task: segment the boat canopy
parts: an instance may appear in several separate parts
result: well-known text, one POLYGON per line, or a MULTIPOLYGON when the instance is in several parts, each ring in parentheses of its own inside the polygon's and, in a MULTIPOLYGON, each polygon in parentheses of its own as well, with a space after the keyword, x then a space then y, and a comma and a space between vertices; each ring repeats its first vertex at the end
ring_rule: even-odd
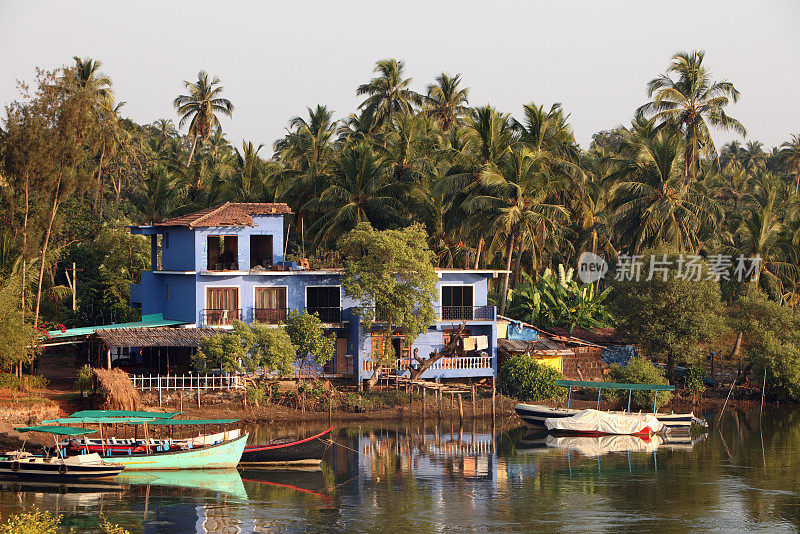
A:
POLYGON ((148 425, 195 425, 218 424, 231 424, 239 421, 239 419, 209 419, 201 420, 179 419, 180 420, 172 419, 156 419, 158 420, 148 421, 148 425))
POLYGON ((27 427, 21 427, 13 429, 19 432, 42 432, 56 435, 73 436, 96 433, 98 430, 77 427, 63 426, 29 426, 27 427))
POLYGON ((183 413, 181 412, 157 412, 139 411, 117 410, 83 410, 74 413, 67 417, 72 418, 103 417, 131 417, 154 418, 170 418, 183 413))
POLYGON ((567 407, 570 408, 573 387, 577 387, 594 388, 598 389, 597 409, 599 410, 602 390, 607 389, 627 390, 629 392, 627 412, 631 412, 631 405, 632 391, 655 391, 653 407, 653 413, 655 414, 657 410, 657 397, 659 391, 674 391, 675 385, 653 384, 620 383, 600 382, 579 381, 567 380, 555 380, 554 385, 569 388, 568 400, 567 407))
POLYGON ((46 424, 132 424, 142 424, 162 420, 149 417, 106 417, 101 416, 97 417, 69 417, 42 421, 46 424))
POLYGON ((575 381, 569 380, 556 380, 554 385, 564 387, 580 387, 604 389, 635 390, 660 391, 674 391, 675 385, 653 384, 617 383, 603 382, 575 381))

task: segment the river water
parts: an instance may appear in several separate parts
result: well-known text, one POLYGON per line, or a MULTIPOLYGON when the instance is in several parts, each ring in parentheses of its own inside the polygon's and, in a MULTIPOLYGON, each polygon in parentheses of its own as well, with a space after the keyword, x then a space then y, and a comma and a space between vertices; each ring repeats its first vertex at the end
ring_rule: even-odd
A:
MULTIPOLYGON (((560 438, 532 433, 510 421, 493 426, 482 422, 400 423, 394 422, 339 425, 321 469, 301 470, 254 469, 222 471, 132 474, 120 483, 61 486, 1 482, 0 512, 2 516, 35 506, 61 514, 62 524, 79 532, 95 532, 100 514, 134 532, 382 532, 616 532, 623 529, 661 531, 797 531, 800 527, 800 413, 770 409, 764 414, 729 411, 710 434, 694 438, 684 436, 646 441, 632 437, 560 438)), ((311 435, 320 426, 263 426, 251 429, 251 440, 262 442, 280 436, 311 435)), ((716 414, 704 414, 712 421, 716 414)))

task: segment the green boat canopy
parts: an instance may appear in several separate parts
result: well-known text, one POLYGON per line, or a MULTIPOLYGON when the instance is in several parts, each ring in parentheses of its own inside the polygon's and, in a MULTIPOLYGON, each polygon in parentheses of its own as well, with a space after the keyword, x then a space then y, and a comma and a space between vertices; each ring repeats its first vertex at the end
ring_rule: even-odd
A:
POLYGON ((160 420, 149 417, 104 417, 73 417, 52 419, 43 421, 46 424, 132 424, 142 424, 160 420))
POLYGON ((577 381, 567 380, 556 380, 554 385, 564 387, 581 387, 603 389, 634 390, 657 391, 673 391, 676 387, 673 385, 639 384, 600 382, 577 381))
POLYGON ((147 422, 150 425, 194 425, 217 424, 229 424, 240 421, 238 419, 218 419, 196 420, 180 419, 182 420, 170 419, 159 419, 147 422))
POLYGON ((98 430, 84 428, 64 426, 30 426, 28 427, 21 427, 13 429, 19 432, 42 432, 56 435, 73 436, 96 433, 98 430))
POLYGON ((157 412, 139 411, 117 410, 82 410, 74 413, 67 417, 72 418, 120 417, 162 418, 171 418, 182 413, 183 412, 157 412))

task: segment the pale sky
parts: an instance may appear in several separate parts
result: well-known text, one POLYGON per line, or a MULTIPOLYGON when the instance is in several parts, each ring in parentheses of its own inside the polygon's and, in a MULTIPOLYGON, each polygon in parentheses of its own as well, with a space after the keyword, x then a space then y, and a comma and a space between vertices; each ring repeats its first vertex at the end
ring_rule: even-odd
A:
MULTIPOLYGON (((679 50, 706 49, 706 63, 717 79, 732 80, 743 95, 728 111, 746 125, 750 138, 762 141, 767 149, 800 132, 800 2, 796 0, 680 0, 657 2, 611 0, 450 2, 428 1, 383 2, 351 1, 290 2, 62 1, 0 0, 0 105, 17 97, 16 79, 32 80, 36 65, 49 68, 72 62, 73 55, 103 60, 103 70, 112 78, 117 99, 127 101, 123 114, 142 124, 163 117, 177 119, 171 101, 183 91, 182 80, 194 80, 200 68, 222 78, 226 96, 237 106, 232 119, 221 119, 228 139, 238 146, 244 139, 266 144, 264 155, 271 154, 272 143, 284 133, 288 120, 320 102, 333 109, 337 118, 346 117, 361 101, 355 94, 356 86, 370 79, 375 61, 388 56, 404 60, 415 89, 422 92, 439 72, 459 73, 471 89, 470 105, 490 104, 520 117, 522 104, 561 102, 570 116, 578 141, 586 148, 594 132, 629 123, 635 109, 646 100, 645 83, 666 69, 670 57, 679 50)), ((717 147, 733 137, 729 134, 717 134, 717 147)))

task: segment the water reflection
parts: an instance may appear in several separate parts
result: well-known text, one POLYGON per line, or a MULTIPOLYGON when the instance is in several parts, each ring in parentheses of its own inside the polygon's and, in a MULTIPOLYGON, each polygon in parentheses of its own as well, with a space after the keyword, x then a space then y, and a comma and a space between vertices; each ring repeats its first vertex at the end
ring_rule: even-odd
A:
MULTIPOLYGON (((800 520, 800 414, 774 411, 759 421, 758 416, 731 411, 709 436, 697 438, 673 435, 646 440, 628 437, 560 437, 479 422, 463 426, 451 421, 434 424, 384 422, 340 427, 320 469, 250 469, 222 471, 127 473, 113 483, 61 486, 7 482, 0 484, 0 515, 35 506, 60 512, 65 524, 81 532, 93 532, 100 512, 134 532, 257 532, 261 531, 438 532, 445 530, 491 532, 644 530, 737 530, 754 529, 796 531, 800 520)), ((252 429, 258 441, 312 435, 326 425, 287 426, 267 425, 252 429)))

